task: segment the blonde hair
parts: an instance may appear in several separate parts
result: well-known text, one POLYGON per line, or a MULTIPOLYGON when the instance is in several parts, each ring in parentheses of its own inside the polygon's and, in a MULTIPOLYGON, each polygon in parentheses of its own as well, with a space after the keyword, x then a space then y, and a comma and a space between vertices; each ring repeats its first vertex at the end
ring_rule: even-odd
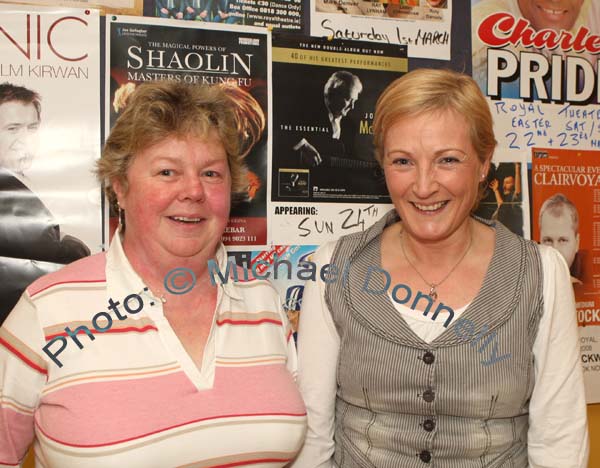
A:
POLYGON ((258 102, 245 91, 235 86, 224 85, 206 86, 186 84, 172 81, 160 81, 142 84, 128 97, 126 107, 115 123, 105 144, 101 158, 97 163, 96 174, 105 185, 105 191, 111 203, 116 206, 116 195, 111 184, 117 179, 127 191, 126 173, 134 158, 139 152, 170 137, 183 138, 191 135, 202 139, 207 138, 212 129, 216 130, 227 154, 232 183, 232 200, 244 199, 248 191, 247 168, 243 160, 261 136, 265 125, 265 116, 258 102))
POLYGON ((471 143, 482 163, 491 157, 497 142, 494 135, 492 116, 485 98, 477 84, 471 77, 454 71, 422 68, 410 72, 390 84, 379 97, 376 105, 373 129, 374 133, 375 156, 378 162, 382 165, 384 153, 383 143, 387 131, 400 119, 434 112, 452 111, 463 117, 469 126, 471 143))

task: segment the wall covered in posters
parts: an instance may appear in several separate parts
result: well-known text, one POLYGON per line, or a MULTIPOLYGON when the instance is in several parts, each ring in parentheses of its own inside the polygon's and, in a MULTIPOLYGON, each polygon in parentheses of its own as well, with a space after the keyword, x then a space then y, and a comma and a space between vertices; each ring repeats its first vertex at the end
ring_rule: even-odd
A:
MULTIPOLYGON (((106 71, 99 70, 101 51, 98 16, 93 10, 67 10, 74 19, 58 22, 50 35, 47 29, 64 15, 39 8, 2 7, 0 81, 30 88, 40 94, 42 110, 34 126, 39 139, 31 167, 7 173, 3 183, 13 182, 34 193, 40 202, 37 213, 50 213, 64 240, 71 241, 82 255, 99 251, 103 242, 99 188, 89 173, 100 147, 100 110, 98 97, 102 75, 105 79, 106 133, 137 83, 158 79, 228 83, 242 88, 257 97, 270 121, 261 142, 248 160, 253 182, 250 198, 234 211, 223 239, 238 262, 289 260, 296 269, 321 244, 347 233, 365 230, 389 208, 389 197, 369 149, 373 106, 386 84, 416 66, 449 67, 470 73, 472 53, 472 73, 489 99, 499 144, 488 179, 488 188, 477 214, 502 221, 515 232, 542 243, 553 243, 555 234, 545 232, 545 203, 562 195, 578 209, 578 224, 564 214, 570 208, 556 208, 555 230, 565 229, 578 246, 573 258, 563 253, 572 270, 581 340, 581 356, 589 402, 600 402, 600 322, 596 297, 599 285, 596 256, 600 249, 599 198, 594 177, 600 142, 600 116, 597 55, 600 51, 600 4, 587 0, 559 21, 519 8, 518 0, 473 0, 469 6, 452 0, 439 3, 421 0, 403 2, 238 0, 206 2, 145 0, 143 17, 106 17, 106 71), (347 79, 351 104, 335 127, 327 118, 326 88, 330 79, 347 79), (203 72, 190 60, 189 53, 199 54, 202 49, 218 48, 237 67, 218 75, 203 72), (42 43, 35 49, 36 13, 40 15, 41 37, 52 37, 58 56, 42 43), (78 186, 68 195, 60 182, 67 166, 78 186), (297 35, 273 35, 271 59, 271 34, 251 26, 265 26, 297 35), (472 17, 472 45, 464 32, 472 17), (81 39, 75 43, 66 39, 74 35, 81 39), (66 92, 77 99, 60 99, 66 92), (30 38, 23 27, 32 25, 30 38), (577 185, 583 175, 586 186, 577 185)), ((28 254, 13 257, 14 251, 1 254, 11 278, 25 278, 5 294, 16 295, 32 277, 61 267, 62 263, 28 254)), ((302 302, 302 285, 293 274, 273 281, 293 324, 302 302)), ((140 0, 113 0, 102 2, 42 2, 48 5, 98 7, 106 12, 141 14, 140 0)))

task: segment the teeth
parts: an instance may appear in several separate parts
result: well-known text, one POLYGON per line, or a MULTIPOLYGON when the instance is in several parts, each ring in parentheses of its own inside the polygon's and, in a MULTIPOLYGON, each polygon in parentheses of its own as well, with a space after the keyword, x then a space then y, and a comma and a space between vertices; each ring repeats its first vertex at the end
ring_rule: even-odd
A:
POLYGON ((542 7, 542 10, 546 12, 547 13, 555 15, 563 14, 564 10, 554 10, 542 7))
POLYGON ((179 217, 175 216, 171 218, 178 221, 187 222, 191 222, 189 223, 196 222, 200 222, 201 220, 201 218, 195 218, 179 217))
POLYGON ((422 204, 413 203, 419 210, 426 211, 433 211, 437 210, 443 206, 444 206, 446 202, 441 202, 431 205, 420 205, 422 204))

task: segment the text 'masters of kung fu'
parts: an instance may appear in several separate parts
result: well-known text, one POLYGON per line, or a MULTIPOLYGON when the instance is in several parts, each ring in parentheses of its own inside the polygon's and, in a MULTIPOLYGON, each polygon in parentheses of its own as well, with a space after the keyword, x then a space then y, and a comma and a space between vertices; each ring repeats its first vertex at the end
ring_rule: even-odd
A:
MULTIPOLYGON (((177 82, 239 87, 253 96, 259 103, 266 117, 269 118, 270 34, 265 29, 214 24, 199 24, 193 21, 182 21, 120 16, 107 19, 107 49, 110 55, 107 61, 107 93, 106 114, 110 128, 126 104, 128 95, 142 82, 160 80, 173 80, 177 82)), ((266 245, 267 239, 266 198, 267 194, 268 128, 267 124, 261 138, 245 159, 248 168, 249 188, 246 198, 232 207, 230 220, 222 239, 226 245, 266 245)))

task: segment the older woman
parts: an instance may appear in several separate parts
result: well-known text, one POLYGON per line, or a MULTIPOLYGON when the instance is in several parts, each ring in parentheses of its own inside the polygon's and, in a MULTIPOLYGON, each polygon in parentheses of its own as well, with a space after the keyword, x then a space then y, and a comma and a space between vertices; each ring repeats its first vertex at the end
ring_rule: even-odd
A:
POLYGON ((37 461, 42 467, 67 467, 283 466, 296 455, 304 438, 306 414, 293 377, 296 361, 291 333, 275 291, 263 281, 211 285, 206 264, 213 259, 224 268, 227 257, 220 238, 227 223, 231 198, 247 190, 243 159, 263 130, 264 117, 256 101, 237 88, 195 87, 172 83, 143 84, 131 97, 108 138, 98 172, 107 183, 109 198, 118 202, 122 223, 107 252, 72 264, 31 284, 0 330, 0 466, 17 466, 33 440, 37 461), (195 276, 196 286, 186 294, 177 294, 195 276))
POLYGON ((391 84, 378 100, 374 125, 376 152, 395 208, 367 231, 347 236, 320 249, 314 261, 334 264, 327 271, 342 272, 341 279, 306 285, 299 327, 299 381, 308 412, 308 438, 294 467, 442 467, 586 467, 588 450, 585 401, 579 362, 574 302, 567 266, 557 251, 517 237, 498 222, 489 222, 472 216, 496 144, 488 105, 473 79, 448 70, 415 70, 391 84))

